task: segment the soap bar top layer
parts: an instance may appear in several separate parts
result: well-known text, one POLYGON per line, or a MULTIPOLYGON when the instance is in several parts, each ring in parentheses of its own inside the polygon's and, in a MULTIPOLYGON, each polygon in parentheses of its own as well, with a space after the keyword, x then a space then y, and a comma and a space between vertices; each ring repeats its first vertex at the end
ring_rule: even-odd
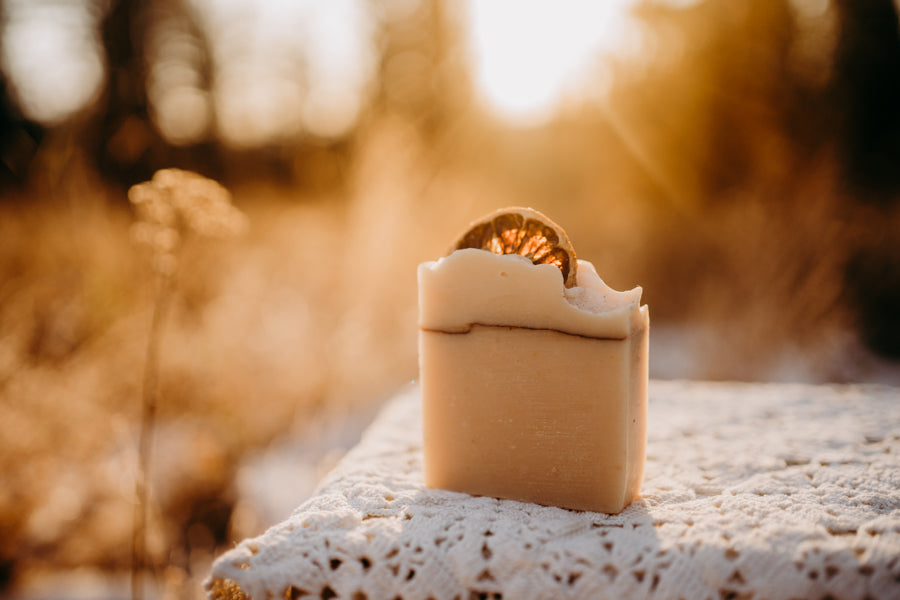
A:
POLYGON ((647 324, 648 311, 646 306, 640 306, 641 287, 623 292, 615 291, 603 282, 590 262, 578 260, 578 285, 571 288, 564 287, 560 269, 551 265, 535 265, 527 258, 516 254, 499 255, 478 249, 462 249, 436 261, 419 264, 419 325, 421 329, 454 333, 469 331, 473 325, 505 326, 554 330, 576 335, 604 339, 625 339, 633 329, 647 324))

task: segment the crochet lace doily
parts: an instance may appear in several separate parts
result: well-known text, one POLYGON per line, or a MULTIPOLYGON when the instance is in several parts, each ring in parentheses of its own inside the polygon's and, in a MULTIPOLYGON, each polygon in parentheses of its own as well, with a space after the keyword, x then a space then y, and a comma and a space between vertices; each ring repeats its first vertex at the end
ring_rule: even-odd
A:
POLYGON ((651 382, 647 462, 641 498, 616 517, 425 488, 422 478, 420 397, 415 386, 392 400, 359 443, 323 481, 316 495, 296 509, 290 518, 256 538, 244 541, 216 561, 205 587, 212 599, 325 598, 369 599, 570 598, 683 598, 687 599, 900 598, 900 390, 891 388, 651 382))

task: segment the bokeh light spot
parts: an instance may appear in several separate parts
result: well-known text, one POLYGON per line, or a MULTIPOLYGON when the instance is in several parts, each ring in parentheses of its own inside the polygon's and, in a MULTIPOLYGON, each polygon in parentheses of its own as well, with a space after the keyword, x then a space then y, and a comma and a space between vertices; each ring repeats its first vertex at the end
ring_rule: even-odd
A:
POLYGON ((19 0, 7 2, 3 16, 6 22, 0 38, 0 58, 3 70, 11 79, 24 116, 45 124, 59 123, 88 104, 99 92, 104 76, 104 65, 100 57, 95 18, 83 4, 19 0))

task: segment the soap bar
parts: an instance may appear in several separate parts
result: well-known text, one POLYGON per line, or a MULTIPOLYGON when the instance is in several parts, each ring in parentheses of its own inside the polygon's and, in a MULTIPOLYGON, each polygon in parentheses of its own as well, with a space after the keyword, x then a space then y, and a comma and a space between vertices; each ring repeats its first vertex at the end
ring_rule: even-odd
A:
POLYGON ((419 266, 419 360, 423 407, 424 474, 426 486, 461 492, 606 513, 619 513, 639 495, 645 457, 649 318, 647 306, 640 306, 641 288, 619 293, 604 284, 589 261, 577 261, 578 284, 566 288, 558 268, 515 254, 497 254, 469 247, 419 266))

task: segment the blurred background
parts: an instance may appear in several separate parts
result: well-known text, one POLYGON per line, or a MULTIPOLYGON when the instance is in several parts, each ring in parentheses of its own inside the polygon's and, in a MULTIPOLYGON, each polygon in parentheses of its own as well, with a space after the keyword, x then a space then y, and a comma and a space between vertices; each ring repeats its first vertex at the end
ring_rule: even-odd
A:
POLYGON ((0 596, 15 598, 127 598, 142 373, 156 285, 148 256, 132 243, 128 188, 167 166, 190 169, 224 183, 250 222, 249 232, 237 239, 186 244, 161 347, 160 404, 153 454, 151 524, 152 598, 197 598, 213 556, 287 516, 363 429, 382 401, 416 377, 416 264, 441 256, 471 220, 504 205, 534 206, 565 227, 576 249, 616 289, 641 285, 652 315, 650 375, 655 378, 900 384, 900 40, 897 3, 892 0, 622 0, 604 2, 393 0, 0 0, 0 571, 0 596))

